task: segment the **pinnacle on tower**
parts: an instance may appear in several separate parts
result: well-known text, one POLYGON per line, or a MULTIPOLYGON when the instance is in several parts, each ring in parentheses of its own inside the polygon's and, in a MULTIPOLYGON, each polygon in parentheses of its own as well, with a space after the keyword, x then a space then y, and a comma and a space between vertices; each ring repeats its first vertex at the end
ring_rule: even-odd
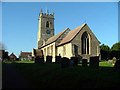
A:
POLYGON ((42 14, 43 13, 41 8, 40 14, 42 14))
POLYGON ((47 8, 46 10, 46 14, 49 14, 49 12, 47 8))
POLYGON ((54 12, 52 13, 53 15, 54 17, 54 12))

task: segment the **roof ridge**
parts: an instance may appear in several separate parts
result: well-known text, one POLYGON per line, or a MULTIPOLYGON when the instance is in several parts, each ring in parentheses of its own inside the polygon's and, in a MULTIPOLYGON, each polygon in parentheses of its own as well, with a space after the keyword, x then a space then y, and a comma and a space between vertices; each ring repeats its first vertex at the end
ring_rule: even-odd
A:
POLYGON ((65 33, 64 32, 68 30, 69 29, 70 31, 70 28, 66 28, 62 33, 56 40, 61 36, 65 33))
POLYGON ((75 37, 76 37, 76 36, 82 29, 86 24, 85 22, 83 25, 82 23, 82 25, 77 27, 76 29, 78 29, 78 31, 73 37, 70 41, 75 37))
MULTIPOLYGON (((57 34, 49 38, 47 41, 51 38, 56 36, 60 34, 61 33, 63 33, 68 29, 70 28, 67 28, 65 29, 61 32, 60 32, 57 34)), ((59 38, 61 35, 58 37, 59 38)))
POLYGON ((60 38, 62 34, 63 35, 68 29, 71 30, 68 28, 65 29, 61 32, 51 37, 47 40, 45 45, 43 46, 41 47, 43 47, 50 44, 51 43, 56 41, 57 39, 58 41, 59 36, 60 38), (52 39, 53 39, 53 40, 52 41, 52 39), (50 42, 50 40, 51 40, 51 41, 50 42))
POLYGON ((70 31, 66 36, 58 45, 58 46, 63 44, 69 42, 75 38, 73 37, 77 37, 76 36, 82 29, 85 25, 88 25, 85 23, 83 24, 82 25, 77 27, 73 30, 70 31), (70 36, 71 33, 73 33, 75 34, 70 36), (68 38, 69 38, 69 40, 65 39, 68 38))

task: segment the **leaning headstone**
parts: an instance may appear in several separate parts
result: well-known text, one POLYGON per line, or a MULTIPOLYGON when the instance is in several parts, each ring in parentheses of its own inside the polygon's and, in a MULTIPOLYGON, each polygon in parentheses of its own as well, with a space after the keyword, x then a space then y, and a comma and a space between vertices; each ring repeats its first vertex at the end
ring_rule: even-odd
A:
POLYGON ((46 56, 46 63, 52 63, 52 56, 46 56))
POLYGON ((56 56, 55 58, 55 62, 58 63, 62 62, 61 61, 61 56, 56 56))
POLYGON ((87 67, 87 59, 82 59, 82 65, 83 67, 87 67))
POLYGON ((64 57, 62 58, 61 59, 61 67, 64 68, 69 67, 69 58, 64 57))
POLYGON ((90 65, 88 66, 92 67, 97 68, 99 67, 99 56, 93 56, 95 57, 90 57, 90 65))
POLYGON ((115 71, 119 71, 120 73, 120 60, 117 60, 115 63, 114 67, 115 71))

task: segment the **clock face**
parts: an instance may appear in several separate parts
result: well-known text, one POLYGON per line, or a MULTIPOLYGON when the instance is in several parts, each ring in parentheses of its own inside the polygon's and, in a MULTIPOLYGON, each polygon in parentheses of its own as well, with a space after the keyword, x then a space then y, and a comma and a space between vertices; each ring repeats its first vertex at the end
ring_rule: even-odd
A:
POLYGON ((50 34, 51 31, 48 29, 46 31, 47 34, 50 34))

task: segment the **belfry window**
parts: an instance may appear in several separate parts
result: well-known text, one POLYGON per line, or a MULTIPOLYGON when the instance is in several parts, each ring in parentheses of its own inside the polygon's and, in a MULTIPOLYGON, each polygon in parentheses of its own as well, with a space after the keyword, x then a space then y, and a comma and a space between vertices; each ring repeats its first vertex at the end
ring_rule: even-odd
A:
POLYGON ((46 27, 49 28, 49 22, 47 20, 46 25, 46 27))
POLYGON ((87 33, 88 32, 84 32, 82 35, 82 39, 81 37, 82 43, 82 54, 89 54, 89 37, 87 33))

